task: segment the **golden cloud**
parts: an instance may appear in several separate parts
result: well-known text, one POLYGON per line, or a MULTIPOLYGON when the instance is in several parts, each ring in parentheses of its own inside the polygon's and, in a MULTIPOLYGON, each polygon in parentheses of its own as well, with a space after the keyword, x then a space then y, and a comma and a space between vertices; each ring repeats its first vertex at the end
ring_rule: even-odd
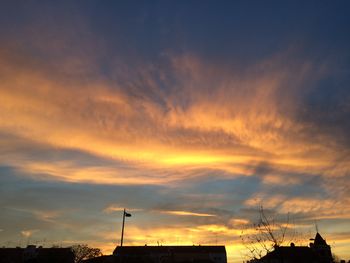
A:
MULTIPOLYGON (((276 94, 283 84, 286 72, 279 72, 273 66, 269 74, 259 74, 260 65, 249 75, 244 77, 226 72, 222 81, 214 82, 221 77, 219 70, 203 63, 197 58, 190 56, 173 59, 174 72, 183 87, 165 94, 145 72, 141 72, 144 81, 164 102, 166 106, 161 106, 150 98, 130 96, 120 84, 112 84, 99 80, 89 83, 73 80, 56 79, 39 68, 28 68, 29 61, 19 67, 3 55, 1 59, 1 71, 6 77, 2 85, 1 108, 1 130, 39 142, 65 148, 74 148, 110 158, 134 162, 146 163, 155 167, 191 166, 198 167, 218 166, 225 170, 231 164, 246 164, 265 161, 278 165, 297 166, 298 169, 319 169, 330 164, 329 155, 335 153, 318 145, 308 143, 297 137, 303 127, 281 112, 277 105, 279 99, 276 94), (322 154, 316 158, 297 157, 297 155, 311 148, 322 150, 322 154), (191 103, 183 108, 178 103, 185 92, 191 103)), ((279 179, 269 176, 267 180, 280 183, 279 179)))
POLYGON ((217 215, 212 214, 203 213, 199 213, 187 211, 174 211, 170 210, 168 211, 161 211, 161 213, 169 214, 171 215, 188 216, 205 217, 213 217, 217 215))

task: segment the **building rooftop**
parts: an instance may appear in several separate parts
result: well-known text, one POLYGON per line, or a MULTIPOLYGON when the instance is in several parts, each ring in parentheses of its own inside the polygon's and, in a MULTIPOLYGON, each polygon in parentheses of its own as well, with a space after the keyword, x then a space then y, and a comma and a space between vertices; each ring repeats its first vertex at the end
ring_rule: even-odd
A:
POLYGON ((167 253, 177 253, 175 254, 182 253, 226 253, 225 246, 125 246, 121 247, 119 246, 114 250, 113 254, 131 254, 136 255, 136 254, 140 255, 144 254, 167 253))

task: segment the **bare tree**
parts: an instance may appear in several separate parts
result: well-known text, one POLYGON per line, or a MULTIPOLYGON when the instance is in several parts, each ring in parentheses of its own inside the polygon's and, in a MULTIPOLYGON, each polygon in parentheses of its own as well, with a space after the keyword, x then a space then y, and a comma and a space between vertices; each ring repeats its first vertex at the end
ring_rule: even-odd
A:
MULTIPOLYGON (((251 225, 247 228, 242 230, 240 237, 243 245, 244 245, 248 252, 246 256, 251 259, 258 259, 270 252, 276 247, 280 246, 285 242, 286 238, 287 231, 291 229, 290 223, 289 212, 284 222, 278 222, 273 215, 273 217, 268 217, 265 211, 261 205, 258 212, 259 216, 258 222, 251 225)), ((293 237, 289 240, 292 241, 293 237)))
POLYGON ((72 246, 72 250, 75 256, 75 263, 79 263, 83 261, 83 260, 90 259, 95 257, 102 256, 102 253, 100 249, 98 248, 92 248, 87 245, 88 244, 80 244, 72 246))

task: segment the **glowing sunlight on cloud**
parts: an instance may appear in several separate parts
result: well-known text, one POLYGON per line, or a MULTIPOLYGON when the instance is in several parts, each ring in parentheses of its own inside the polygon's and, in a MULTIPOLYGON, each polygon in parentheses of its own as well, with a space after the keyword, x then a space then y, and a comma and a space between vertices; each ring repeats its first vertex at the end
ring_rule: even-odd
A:
POLYGON ((32 236, 35 232, 40 231, 38 230, 22 230, 21 233, 24 237, 28 238, 32 236))
MULTIPOLYGON (((299 163, 298 168, 307 169, 331 165, 327 156, 335 153, 331 150, 310 142, 306 146, 306 141, 298 136, 303 127, 292 119, 282 115, 275 104, 278 100, 274 94, 284 82, 285 72, 279 73, 273 66, 271 76, 260 76, 259 71, 252 73, 253 80, 224 75, 224 81, 218 82, 215 93, 209 93, 210 86, 213 82, 204 74, 210 65, 203 65, 198 58, 186 57, 175 60, 174 67, 178 72, 178 77, 185 87, 192 83, 187 95, 194 103, 182 109, 176 103, 181 97, 175 93, 165 97, 160 93, 167 106, 167 111, 150 100, 142 100, 131 97, 119 87, 112 89, 105 83, 93 83, 86 86, 77 82, 71 83, 75 88, 69 90, 43 75, 38 71, 34 74, 25 68, 7 68, 7 80, 3 86, 1 101, 1 129, 19 136, 58 147, 78 149, 110 158, 142 163, 157 167, 189 166, 206 167, 213 165, 226 169, 228 163, 249 163, 253 160, 288 165, 299 163), (323 155, 315 158, 296 157, 306 149, 322 149, 323 155), (195 87, 204 85, 204 92, 198 92, 195 87), (290 142, 285 138, 293 136, 294 140, 290 142), (183 64, 188 71, 184 77, 183 64), (142 107, 134 106, 141 103, 142 107), (27 85, 31 86, 29 93, 27 85), (250 90, 249 95, 244 90, 250 90)), ((69 175, 72 181, 96 181, 91 169, 83 175, 69 175)), ((283 183, 276 177, 269 176, 266 180, 283 183)), ((53 169, 42 167, 54 173, 53 169)), ((112 178, 106 173, 106 178, 112 178)), ((220 70, 213 68, 214 72, 220 70)))
MULTIPOLYGON (((102 211, 109 214, 111 214, 109 213, 124 211, 125 207, 123 207, 116 205, 111 205, 107 207, 102 211)), ((127 211, 130 212, 137 211, 141 211, 144 209, 133 208, 129 208, 128 206, 127 211)))
POLYGON ((163 213, 174 215, 184 216, 188 216, 205 217, 213 217, 217 215, 212 214, 202 213, 198 213, 186 211, 160 211, 163 213))

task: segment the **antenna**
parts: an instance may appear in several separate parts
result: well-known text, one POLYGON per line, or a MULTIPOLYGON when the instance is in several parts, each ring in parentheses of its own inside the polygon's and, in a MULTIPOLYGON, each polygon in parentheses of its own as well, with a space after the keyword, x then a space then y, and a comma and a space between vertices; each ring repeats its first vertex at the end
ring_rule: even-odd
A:
POLYGON ((316 233, 319 233, 318 225, 316 219, 315 222, 316 233))

